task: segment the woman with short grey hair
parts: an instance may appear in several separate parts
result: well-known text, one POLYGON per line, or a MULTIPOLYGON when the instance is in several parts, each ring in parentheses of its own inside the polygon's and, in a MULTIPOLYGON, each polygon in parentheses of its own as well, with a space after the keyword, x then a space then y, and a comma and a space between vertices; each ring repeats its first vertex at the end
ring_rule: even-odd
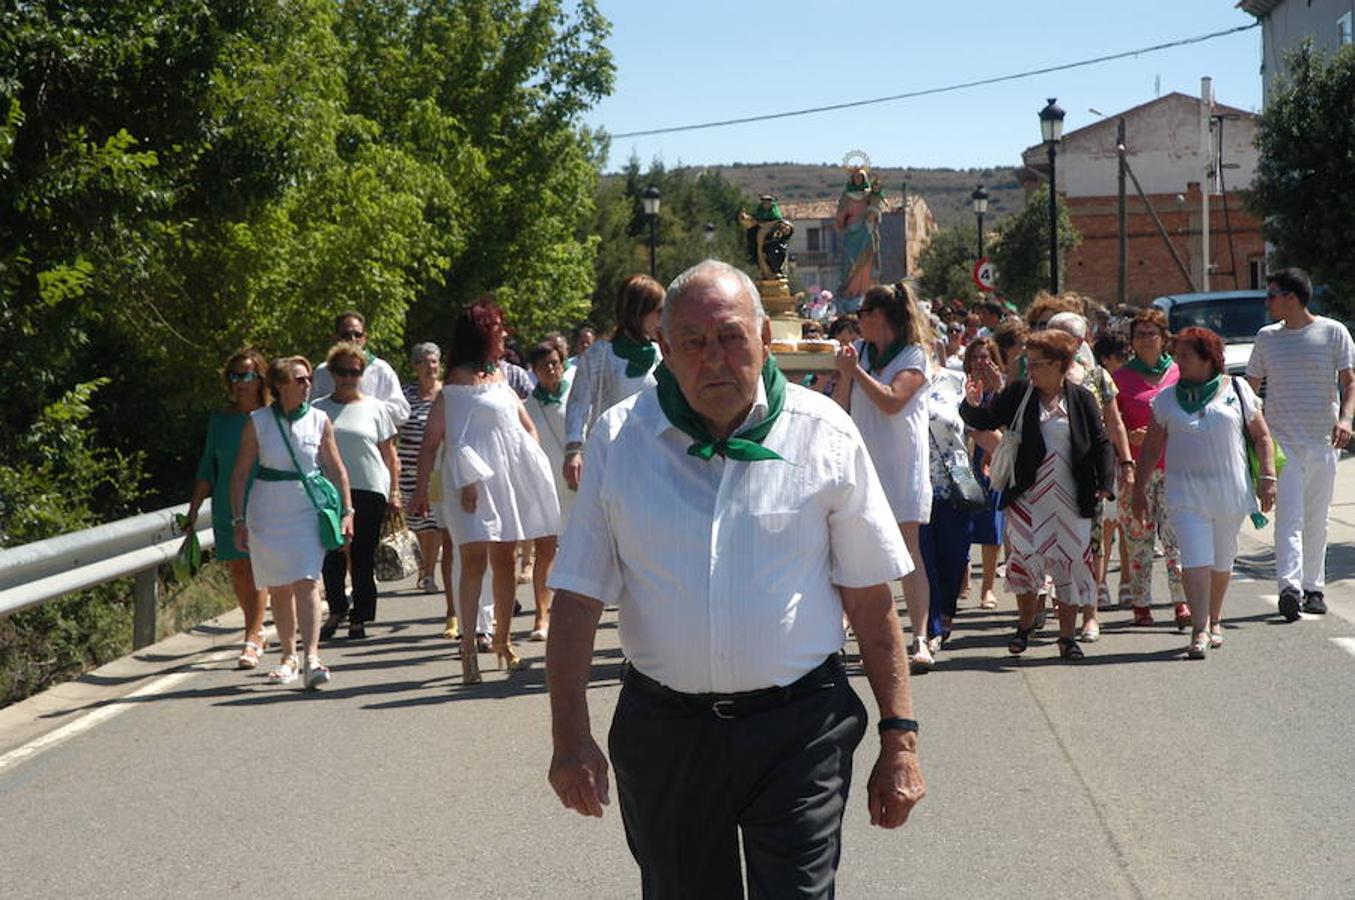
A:
MULTIPOLYGON (((410 361, 417 377, 415 381, 404 385, 403 392, 410 406, 410 416, 400 428, 397 449, 401 467, 400 488, 403 496, 412 497, 414 492, 418 460, 431 407, 443 387, 440 348, 436 343, 424 342, 415 345, 411 350, 410 361)), ((425 515, 417 515, 406 511, 406 521, 419 543, 421 557, 418 586, 424 593, 435 593, 439 589, 433 572, 438 565, 441 548, 442 579, 447 597, 449 637, 455 637, 456 624, 451 585, 451 541, 446 531, 438 523, 434 507, 425 515)))

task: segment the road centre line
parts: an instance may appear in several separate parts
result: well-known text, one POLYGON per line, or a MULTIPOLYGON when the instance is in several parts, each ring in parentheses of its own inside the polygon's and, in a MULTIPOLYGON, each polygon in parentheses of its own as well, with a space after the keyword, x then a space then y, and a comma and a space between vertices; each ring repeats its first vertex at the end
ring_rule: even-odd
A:
POLYGON ((1334 637, 1329 639, 1351 655, 1355 657, 1355 637, 1334 637))

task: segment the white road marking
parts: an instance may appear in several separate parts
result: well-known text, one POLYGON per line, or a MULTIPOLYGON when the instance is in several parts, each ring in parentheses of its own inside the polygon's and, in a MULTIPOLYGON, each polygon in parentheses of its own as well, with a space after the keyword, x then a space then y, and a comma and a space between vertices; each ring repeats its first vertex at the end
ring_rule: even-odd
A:
POLYGON ((1331 641, 1351 655, 1355 657, 1355 637, 1335 637, 1330 639, 1331 641))
POLYGON ((238 658, 238 651, 230 650, 204 657, 188 669, 163 676, 148 683, 128 694, 108 701, 106 705, 100 707, 85 715, 0 756, 0 774, 8 769, 103 723, 127 711, 136 705, 135 700, 163 693, 203 671, 202 665, 238 658))

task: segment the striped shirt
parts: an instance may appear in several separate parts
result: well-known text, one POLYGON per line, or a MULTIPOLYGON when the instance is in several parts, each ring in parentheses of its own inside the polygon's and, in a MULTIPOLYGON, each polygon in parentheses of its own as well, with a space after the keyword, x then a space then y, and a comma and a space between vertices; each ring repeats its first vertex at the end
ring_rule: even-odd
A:
POLYGON ((1338 414, 1337 374, 1355 367, 1355 344, 1344 324, 1318 315, 1313 322, 1301 328, 1288 328, 1281 322, 1263 327, 1258 334, 1246 371, 1248 377, 1266 380, 1265 419, 1281 445, 1314 446, 1328 442, 1338 414))

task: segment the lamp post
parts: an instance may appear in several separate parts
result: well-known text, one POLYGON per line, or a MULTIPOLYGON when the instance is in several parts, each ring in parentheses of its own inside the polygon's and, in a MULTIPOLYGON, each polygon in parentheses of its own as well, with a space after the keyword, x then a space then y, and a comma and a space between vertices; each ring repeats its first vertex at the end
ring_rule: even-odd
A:
POLYGON ((715 238, 717 230, 717 226, 712 222, 706 222, 703 227, 703 236, 705 244, 709 244, 713 242, 715 238))
POLYGON ((649 219, 650 225, 649 253, 650 257, 650 273, 652 278, 656 278, 657 221, 661 203, 661 195, 659 190, 655 185, 650 185, 642 192, 642 200, 644 212, 649 219))
POLYGON ((1065 113, 1056 103, 1056 98, 1048 98, 1047 106, 1039 112, 1043 142, 1047 145, 1049 166, 1049 205, 1050 275, 1051 293, 1057 294, 1059 290, 1057 197, 1056 190, 1056 147, 1061 140, 1065 113))
POLYGON ((983 221, 988 205, 989 195, 982 184, 978 184, 971 196, 974 211, 977 219, 977 229, 978 259, 982 259, 984 254, 983 239, 983 221))

